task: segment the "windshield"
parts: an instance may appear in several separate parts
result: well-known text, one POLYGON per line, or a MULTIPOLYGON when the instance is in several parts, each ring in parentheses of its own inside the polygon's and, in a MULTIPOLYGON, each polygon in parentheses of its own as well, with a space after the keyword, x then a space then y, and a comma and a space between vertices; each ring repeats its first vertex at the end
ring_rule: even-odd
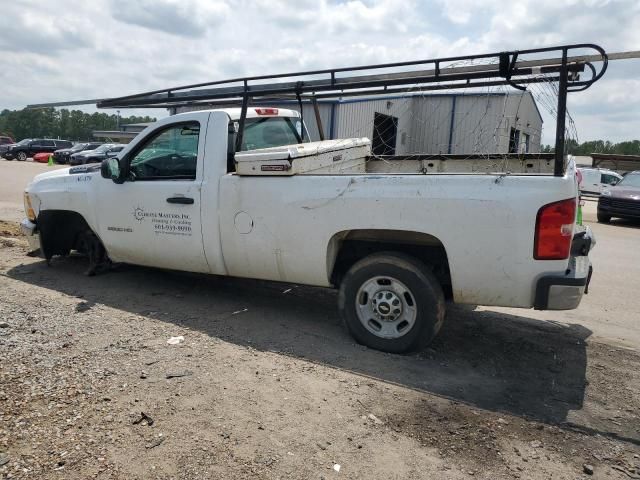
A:
POLYGON ((32 141, 32 139, 24 139, 20 141, 16 144, 19 145, 25 145, 32 141))
POLYGON ((109 150, 113 145, 111 144, 104 144, 102 145, 101 145, 94 150, 94 152, 99 153, 103 153, 109 150))
POLYGON ((300 134, 301 128, 301 124, 300 119, 296 118, 280 117, 268 117, 264 118, 255 118, 247 119, 245 126, 242 145, 242 150, 249 150, 283 146, 284 145, 292 145, 302 143, 302 139, 300 134))
POLYGON ((619 186, 628 187, 633 187, 640 188, 640 173, 630 173, 625 176, 618 184, 619 186))
POLYGON ((85 144, 76 144, 70 148, 71 151, 76 152, 84 150, 85 146, 85 144))

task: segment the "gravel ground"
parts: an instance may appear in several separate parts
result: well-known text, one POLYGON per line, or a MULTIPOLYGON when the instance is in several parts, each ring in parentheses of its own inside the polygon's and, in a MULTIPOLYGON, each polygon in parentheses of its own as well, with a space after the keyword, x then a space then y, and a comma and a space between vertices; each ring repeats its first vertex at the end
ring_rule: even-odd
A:
POLYGON ((27 258, 21 238, 5 239, 0 250, 0 456, 0 473, 6 478, 114 479, 161 478, 356 478, 367 479, 636 478, 640 477, 640 357, 637 352, 587 340, 589 329, 461 308, 451 308, 444 331, 429 350, 406 356, 384 354, 354 345, 338 319, 333 292, 287 285, 180 274, 126 266, 89 280, 82 276, 86 260, 77 256, 56 260, 49 269, 40 258, 27 258), (185 339, 174 346, 166 341, 181 335, 185 339))

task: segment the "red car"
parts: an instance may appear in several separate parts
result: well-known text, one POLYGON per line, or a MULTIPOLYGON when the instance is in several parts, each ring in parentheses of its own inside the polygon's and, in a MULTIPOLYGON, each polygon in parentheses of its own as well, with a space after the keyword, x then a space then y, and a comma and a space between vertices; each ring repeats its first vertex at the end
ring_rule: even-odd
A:
POLYGON ((33 157, 33 161, 41 163, 48 163, 49 159, 53 154, 48 152, 39 152, 41 153, 36 153, 33 157))

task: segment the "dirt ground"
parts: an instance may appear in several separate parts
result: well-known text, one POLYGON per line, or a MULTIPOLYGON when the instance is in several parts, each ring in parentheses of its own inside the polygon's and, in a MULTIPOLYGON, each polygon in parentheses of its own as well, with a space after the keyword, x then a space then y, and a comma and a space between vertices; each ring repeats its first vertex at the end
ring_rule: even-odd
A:
MULTIPOLYGON (((55 260, 50 268, 38 257, 26 257, 26 246, 8 215, 0 226, 0 475, 4 478, 101 479, 325 478, 394 479, 619 479, 640 478, 640 351, 637 320, 640 298, 626 295, 638 280, 636 259, 613 251, 614 246, 630 247, 639 256, 640 229, 628 224, 595 225, 600 250, 592 292, 574 313, 450 306, 443 332, 427 350, 408 355, 389 355, 354 344, 339 318, 334 291, 292 285, 202 276, 127 266, 93 278, 82 276, 87 260, 78 256, 55 260), (185 339, 174 345, 167 340, 181 336, 185 339)), ((0 201, 17 208, 23 199, 4 194, 4 162, 0 161, 0 201)))

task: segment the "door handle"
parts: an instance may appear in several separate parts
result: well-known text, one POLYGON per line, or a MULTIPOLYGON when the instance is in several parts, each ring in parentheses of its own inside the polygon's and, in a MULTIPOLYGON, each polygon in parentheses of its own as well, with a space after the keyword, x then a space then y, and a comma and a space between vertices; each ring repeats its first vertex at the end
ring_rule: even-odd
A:
POLYGON ((193 198, 185 197, 170 197, 165 200, 169 203, 180 204, 191 204, 195 203, 193 198))

